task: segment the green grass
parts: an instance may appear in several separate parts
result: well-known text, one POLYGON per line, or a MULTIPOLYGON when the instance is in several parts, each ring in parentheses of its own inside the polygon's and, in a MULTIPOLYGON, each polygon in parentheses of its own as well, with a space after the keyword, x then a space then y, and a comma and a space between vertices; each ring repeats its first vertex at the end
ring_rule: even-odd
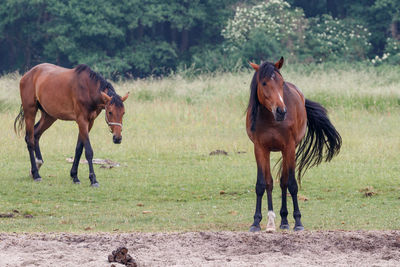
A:
MULTIPOLYGON (((115 87, 119 95, 131 90, 131 96, 127 99, 122 145, 114 145, 102 113, 97 120, 90 136, 96 158, 107 158, 121 163, 122 167, 110 169, 95 168, 100 187, 96 189, 89 187, 88 170, 87 165, 81 165, 79 171, 82 185, 73 185, 69 176, 70 164, 64 159, 73 156, 78 132, 75 122, 57 121, 41 138, 41 147, 45 162, 40 172, 43 178, 42 183, 34 183, 29 176, 29 160, 24 140, 13 133, 13 121, 19 110, 18 75, 14 74, 0 78, 0 120, 2 132, 0 136, 0 213, 12 213, 13 209, 20 212, 13 218, 0 218, 0 232, 42 232, 65 231, 71 232, 92 231, 178 231, 223 230, 246 231, 252 222, 255 204, 256 167, 252 145, 246 134, 244 113, 247 103, 251 73, 208 74, 195 78, 185 78, 178 75, 162 79, 151 79, 116 83, 115 87), (209 156, 210 151, 222 149, 228 152, 228 156, 209 156), (34 218, 24 218, 28 213, 34 218)), ((300 202, 303 223, 307 229, 400 229, 400 155, 399 120, 400 68, 384 70, 369 68, 353 70, 297 69, 293 67, 282 71, 285 78, 299 86, 308 98, 319 101, 328 107, 331 119, 343 137, 343 146, 340 154, 330 163, 324 163, 305 174, 299 194, 309 200, 300 202), (371 186, 376 195, 367 198, 360 190, 371 186)), ((279 224, 280 194, 279 183, 275 181, 274 204, 279 224)), ((262 213, 267 213, 265 197, 262 213)), ((274 161, 280 156, 276 153, 272 156, 274 161)), ((289 201, 289 214, 293 212, 289 201)))

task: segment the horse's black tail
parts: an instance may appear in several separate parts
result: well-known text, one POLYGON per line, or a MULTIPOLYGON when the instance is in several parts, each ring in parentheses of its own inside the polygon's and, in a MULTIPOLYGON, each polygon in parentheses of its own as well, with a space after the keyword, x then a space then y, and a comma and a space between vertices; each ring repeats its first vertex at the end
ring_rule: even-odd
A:
POLYGON ((21 134, 19 133, 23 130, 24 124, 24 114, 22 105, 21 105, 19 114, 17 116, 15 119, 14 124, 14 130, 16 134, 21 134))
POLYGON ((296 154, 296 162, 299 158, 298 171, 298 176, 299 184, 301 181, 301 175, 309 168, 320 164, 323 160, 330 161, 333 157, 339 153, 342 142, 341 136, 337 131, 328 118, 326 109, 318 103, 306 99, 305 104, 307 116, 307 125, 308 129, 305 137, 298 148, 296 154))

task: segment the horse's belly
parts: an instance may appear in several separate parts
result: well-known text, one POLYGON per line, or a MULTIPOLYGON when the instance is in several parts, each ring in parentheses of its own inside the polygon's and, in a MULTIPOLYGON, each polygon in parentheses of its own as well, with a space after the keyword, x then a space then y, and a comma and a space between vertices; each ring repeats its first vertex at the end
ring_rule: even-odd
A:
POLYGON ((58 88, 53 88, 41 87, 36 93, 37 99, 44 110, 48 114, 57 119, 66 120, 75 120, 74 105, 67 92, 64 92, 58 88))

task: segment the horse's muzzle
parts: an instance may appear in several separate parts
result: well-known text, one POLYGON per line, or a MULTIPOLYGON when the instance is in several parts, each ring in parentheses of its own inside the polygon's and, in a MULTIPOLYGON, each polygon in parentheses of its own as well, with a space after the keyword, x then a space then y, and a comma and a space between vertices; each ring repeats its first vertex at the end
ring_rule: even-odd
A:
POLYGON ((122 137, 119 137, 113 136, 113 142, 116 144, 120 144, 122 140, 122 137))
POLYGON ((275 115, 275 120, 278 121, 283 121, 285 119, 287 111, 285 107, 283 110, 279 107, 277 107, 275 115))

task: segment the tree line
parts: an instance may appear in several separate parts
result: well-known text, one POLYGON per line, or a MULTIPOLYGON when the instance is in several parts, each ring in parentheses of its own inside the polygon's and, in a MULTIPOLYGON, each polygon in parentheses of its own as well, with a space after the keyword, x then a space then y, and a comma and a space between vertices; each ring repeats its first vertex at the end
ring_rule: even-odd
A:
MULTIPOLYGON (((391 55, 384 58, 391 58, 398 53, 397 44, 400 37, 400 0, 287 0, 271 0, 267 1, 241 0, 115 0, 0 0, 0 74, 15 71, 24 72, 36 64, 47 62, 69 67, 82 63, 89 65, 109 78, 132 77, 145 77, 151 75, 165 75, 177 70, 191 67, 212 71, 220 68, 228 70, 242 66, 251 57, 277 57, 273 53, 286 54, 299 62, 308 62, 314 58, 336 60, 323 56, 330 51, 321 47, 329 45, 328 39, 325 43, 307 36, 322 34, 325 29, 314 26, 325 22, 333 24, 340 20, 342 29, 350 28, 357 24, 368 29, 367 43, 371 45, 356 56, 352 56, 349 60, 372 60, 375 56, 382 61, 385 53, 391 55), (308 34, 301 38, 308 40, 295 49, 287 50, 282 42, 273 39, 275 38, 263 23, 268 23, 268 17, 250 32, 246 33, 242 44, 232 50, 230 46, 232 42, 225 33, 229 30, 229 23, 234 23, 239 8, 250 9, 256 5, 271 3, 279 10, 279 5, 284 6, 287 14, 296 13, 292 23, 306 23, 308 34)), ((279 33, 291 43, 299 40, 284 36, 294 33, 279 33)), ((281 24, 287 23, 283 15, 279 18, 281 24)), ((288 28, 277 28, 276 31, 288 31, 288 28)))

